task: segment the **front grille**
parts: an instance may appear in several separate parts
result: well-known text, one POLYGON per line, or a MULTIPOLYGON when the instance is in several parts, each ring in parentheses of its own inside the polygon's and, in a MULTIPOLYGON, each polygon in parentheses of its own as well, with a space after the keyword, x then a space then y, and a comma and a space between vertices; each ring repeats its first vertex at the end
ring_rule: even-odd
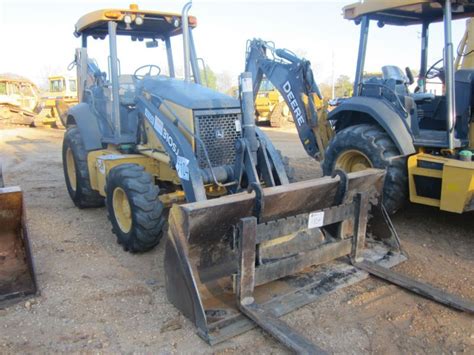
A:
POLYGON ((232 165, 235 160, 235 143, 237 139, 241 137, 241 131, 237 131, 237 127, 241 128, 240 124, 236 125, 236 121, 240 122, 241 118, 240 110, 232 110, 195 111, 194 115, 195 133, 203 143, 203 145, 198 141, 196 141, 196 154, 200 168, 207 168, 209 167, 205 154, 204 148, 206 149, 211 163, 212 167, 227 165, 232 165))

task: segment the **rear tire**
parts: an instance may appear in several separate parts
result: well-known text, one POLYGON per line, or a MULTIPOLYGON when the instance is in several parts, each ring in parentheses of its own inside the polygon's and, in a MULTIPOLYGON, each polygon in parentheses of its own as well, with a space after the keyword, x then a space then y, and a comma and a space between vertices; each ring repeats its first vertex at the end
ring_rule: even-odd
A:
POLYGON ((72 200, 76 206, 80 208, 99 207, 104 205, 104 198, 96 191, 91 188, 87 160, 87 152, 83 144, 79 129, 74 126, 67 129, 64 136, 62 152, 63 168, 67 190, 72 200))
POLYGON ((106 204, 108 213, 108 217, 112 224, 112 231, 117 237, 117 242, 123 246, 124 250, 134 253, 148 251, 157 245, 161 240, 165 223, 165 219, 163 215, 164 208, 158 197, 159 193, 159 188, 154 183, 152 176, 141 166, 134 164, 124 164, 116 167, 111 170, 107 178, 106 195, 106 204))
POLYGON ((406 158, 391 159, 401 154, 398 149, 388 134, 378 126, 367 124, 362 124, 348 127, 338 132, 327 147, 322 167, 324 175, 331 175, 335 168, 338 168, 348 172, 363 170, 370 167, 383 169, 387 170, 383 193, 383 203, 388 213, 393 214, 403 206, 407 199, 408 193, 408 178, 406 164, 406 158))

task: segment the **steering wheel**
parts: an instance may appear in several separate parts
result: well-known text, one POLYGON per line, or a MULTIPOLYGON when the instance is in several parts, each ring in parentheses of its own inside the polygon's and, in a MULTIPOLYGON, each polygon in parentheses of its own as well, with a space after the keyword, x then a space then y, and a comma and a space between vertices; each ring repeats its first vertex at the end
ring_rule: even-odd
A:
POLYGON ((140 67, 136 69, 133 75, 134 79, 139 80, 143 80, 145 77, 150 76, 148 77, 155 76, 159 76, 161 72, 161 68, 156 65, 152 64, 148 64, 146 65, 140 66, 140 67), (143 71, 145 69, 148 68, 148 71, 144 74, 138 74, 138 72, 143 71), (153 75, 152 76, 153 69, 156 69, 157 73, 153 75))
POLYGON ((442 66, 438 67, 437 65, 444 60, 442 58, 436 62, 427 70, 426 74, 426 78, 429 79, 433 79, 437 77, 439 77, 444 83, 444 69, 442 66))

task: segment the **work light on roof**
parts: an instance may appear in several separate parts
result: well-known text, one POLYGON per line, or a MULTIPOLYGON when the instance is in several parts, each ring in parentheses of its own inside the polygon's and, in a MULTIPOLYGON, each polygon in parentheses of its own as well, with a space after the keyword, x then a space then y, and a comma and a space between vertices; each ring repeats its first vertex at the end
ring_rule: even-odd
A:
POLYGON ((141 25, 143 24, 144 20, 143 16, 141 15, 137 15, 135 21, 136 25, 140 26, 141 25))
POLYGON ((124 14, 123 21, 126 23, 124 24, 130 25, 132 22, 132 16, 130 14, 126 14, 125 16, 124 14))

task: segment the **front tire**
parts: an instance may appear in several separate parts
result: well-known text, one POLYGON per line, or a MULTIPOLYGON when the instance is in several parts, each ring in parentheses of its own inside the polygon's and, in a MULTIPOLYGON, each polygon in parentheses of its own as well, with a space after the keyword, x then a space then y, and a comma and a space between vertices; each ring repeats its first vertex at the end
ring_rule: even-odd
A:
POLYGON ((87 152, 83 144, 79 129, 75 126, 68 128, 64 136, 62 154, 63 168, 67 190, 72 200, 76 206, 80 208, 99 207, 104 206, 104 198, 96 191, 91 188, 87 160, 87 152))
POLYGON ((373 168, 386 169, 386 175, 383 193, 383 203, 388 213, 393 214, 403 206, 407 199, 408 193, 408 178, 406 164, 406 158, 402 158, 392 159, 400 155, 400 152, 388 134, 378 126, 367 124, 362 124, 348 127, 337 133, 330 143, 326 150, 325 159, 322 164, 323 171, 324 175, 331 175, 335 169, 341 169, 348 173, 373 168))
POLYGON ((117 242, 123 246, 124 250, 134 253, 148 251, 157 245, 162 238, 165 221, 163 214, 164 207, 158 197, 159 193, 159 188, 154 183, 152 176, 141 166, 134 164, 124 164, 116 167, 111 170, 107 178, 106 195, 106 203, 109 219, 112 224, 112 231, 117 237, 117 242))

